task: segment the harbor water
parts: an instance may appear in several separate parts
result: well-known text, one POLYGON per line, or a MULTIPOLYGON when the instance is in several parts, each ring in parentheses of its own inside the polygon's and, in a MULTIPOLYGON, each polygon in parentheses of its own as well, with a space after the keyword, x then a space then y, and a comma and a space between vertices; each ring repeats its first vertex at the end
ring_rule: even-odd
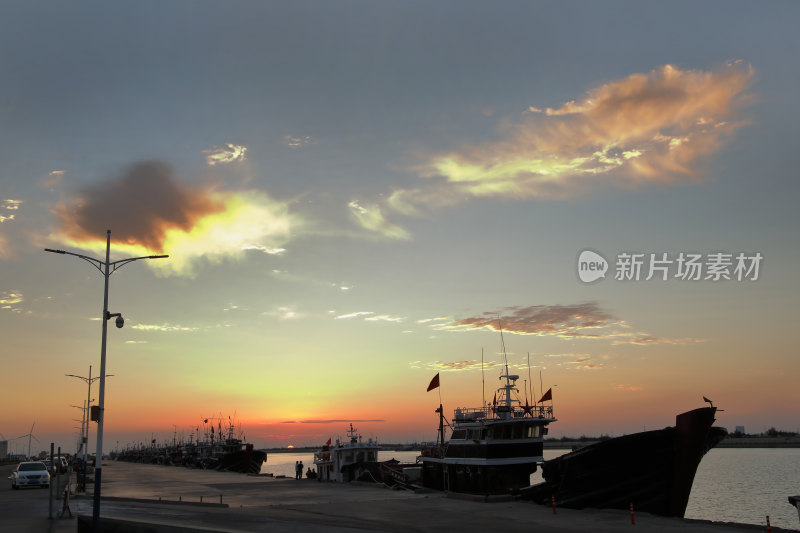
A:
MULTIPOLYGON (((797 510, 788 503, 787 496, 800 494, 800 449, 743 448, 739 449, 716 448, 710 451, 702 460, 695 479, 686 512, 686 518, 760 525, 766 526, 766 516, 770 517, 771 525, 788 529, 800 530, 797 510)), ((261 472, 294 478, 296 461, 302 461, 306 470, 313 467, 313 453, 280 453, 270 452, 261 472)), ((379 453, 379 461, 393 459, 406 463, 413 463, 418 455, 417 451, 390 451, 384 450, 379 453)), ((553 459, 569 450, 545 450, 545 459, 553 459)), ((538 472, 532 476, 532 484, 542 480, 538 472)))

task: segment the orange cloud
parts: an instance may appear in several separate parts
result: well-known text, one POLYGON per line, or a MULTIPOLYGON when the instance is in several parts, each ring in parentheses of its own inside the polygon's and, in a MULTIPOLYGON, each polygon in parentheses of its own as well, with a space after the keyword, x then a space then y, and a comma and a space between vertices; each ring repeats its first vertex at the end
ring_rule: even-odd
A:
POLYGON ((670 65, 610 82, 588 91, 582 100, 568 102, 557 108, 530 107, 521 121, 507 123, 500 130, 501 140, 486 144, 466 146, 448 153, 434 155, 416 169, 427 185, 394 191, 387 202, 393 209, 407 215, 419 214, 420 208, 452 205, 473 197, 545 198, 570 196, 588 188, 614 183, 668 182, 697 176, 699 161, 720 148, 731 134, 746 122, 736 117, 749 98, 746 92, 754 79, 754 70, 737 64, 730 64, 717 71, 684 70, 670 65))
POLYGON ((111 229, 115 250, 140 255, 167 253, 171 256, 168 260, 148 262, 151 267, 167 274, 193 274, 193 265, 200 257, 212 261, 240 257, 249 249, 275 255, 285 252, 284 246, 290 239, 291 232, 302 226, 298 218, 290 214, 286 204, 275 201, 258 191, 224 192, 186 186, 178 182, 169 166, 159 162, 142 162, 133 165, 119 178, 82 189, 74 201, 57 205, 54 210, 61 222, 60 232, 52 239, 86 250, 105 251, 105 230, 111 229))
MULTIPOLYGON (((430 327, 438 330, 461 331, 480 329, 523 335, 553 336, 565 339, 608 340, 613 345, 629 344, 643 346, 660 344, 681 345, 703 342, 706 340, 685 337, 676 339, 660 337, 641 331, 631 331, 630 324, 612 315, 593 302, 568 305, 540 305, 523 307, 517 306, 508 307, 499 312, 495 311, 485 312, 478 316, 454 319, 448 322, 436 324, 430 327)), ((581 368, 601 368, 604 363, 588 363, 584 357, 577 357, 575 363, 581 368)), ((546 357, 565 356, 561 354, 546 357)))
POLYGON ((94 241, 105 236, 106 230, 112 228, 115 240, 132 245, 138 245, 155 252, 162 252, 167 230, 175 228, 188 232, 201 217, 223 210, 223 205, 211 198, 207 192, 183 186, 176 181, 169 166, 159 162, 141 162, 133 165, 118 179, 84 188, 78 195, 77 200, 72 205, 60 204, 55 210, 60 219, 62 232, 75 242, 94 241))

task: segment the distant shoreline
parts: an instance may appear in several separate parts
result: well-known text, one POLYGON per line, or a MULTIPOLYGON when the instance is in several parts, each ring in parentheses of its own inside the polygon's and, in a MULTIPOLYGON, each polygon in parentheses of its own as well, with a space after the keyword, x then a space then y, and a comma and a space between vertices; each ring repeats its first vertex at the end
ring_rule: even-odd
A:
MULTIPOLYGON (((757 436, 735 437, 729 436, 718 444, 716 448, 800 448, 800 437, 777 437, 757 436)), ((574 440, 544 440, 544 449, 576 449, 600 442, 607 439, 579 439, 574 440)), ((290 449, 282 448, 268 448, 264 450, 268 453, 312 453, 320 450, 320 447, 298 447, 290 449)), ((395 444, 380 445, 383 451, 419 451, 419 445, 413 446, 395 444)))

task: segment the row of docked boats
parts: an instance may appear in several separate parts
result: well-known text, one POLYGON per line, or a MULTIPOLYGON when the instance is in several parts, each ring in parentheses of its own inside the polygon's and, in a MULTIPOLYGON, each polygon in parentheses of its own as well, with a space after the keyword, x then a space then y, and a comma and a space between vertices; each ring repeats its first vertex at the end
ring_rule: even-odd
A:
POLYGON ((551 423, 555 421, 550 390, 533 406, 520 401, 516 382, 520 376, 509 374, 507 364, 493 404, 475 408, 456 408, 451 422, 446 422, 442 405, 435 409, 440 421, 437 442, 422 447, 416 463, 410 464, 377 460, 379 445, 374 439, 363 441, 351 424, 347 441, 331 444, 330 439, 314 457, 319 481, 379 481, 392 485, 483 495, 512 495, 520 499, 572 508, 611 508, 628 509, 631 504, 638 510, 666 516, 683 517, 697 468, 703 456, 726 436, 726 429, 713 426, 717 409, 708 399, 709 405, 677 415, 675 426, 608 439, 547 461, 543 457, 544 439, 551 423), (541 467, 543 482, 531 486, 531 475, 541 467), (449 439, 444 438, 447 428, 451 431, 449 439))
MULTIPOLYGON (((551 389, 534 405, 521 401, 516 383, 520 376, 509 373, 507 363, 492 404, 474 408, 456 407, 451 421, 446 421, 442 404, 435 410, 439 424, 437 441, 423 446, 414 464, 378 460, 379 445, 376 438, 364 439, 350 423, 346 439, 328 440, 314 456, 316 480, 337 482, 376 481, 413 488, 421 487, 449 492, 486 495, 508 495, 537 502, 572 508, 628 508, 631 504, 638 510, 666 516, 683 516, 698 465, 705 454, 725 437, 727 431, 714 425, 717 408, 708 400, 709 405, 677 415, 675 426, 605 440, 550 460, 544 460, 544 441, 551 423, 555 423, 551 389), (531 475, 541 468, 543 482, 531 486, 531 475)), ((130 447, 117 454, 116 460, 222 470, 258 474, 267 454, 234 436, 234 425, 230 423, 224 436, 221 425, 217 432, 211 431, 186 443, 130 447)), ((428 390, 439 386, 438 373, 428 390)))
POLYGON ((267 458, 266 452, 254 449, 253 444, 247 443, 235 436, 234 424, 230 422, 227 429, 227 434, 223 435, 221 424, 215 433, 213 424, 210 431, 206 431, 204 438, 200 439, 199 430, 196 440, 192 433, 188 442, 178 442, 174 438, 171 444, 158 445, 154 439, 149 445, 130 446, 112 455, 115 460, 130 462, 179 466, 254 474, 258 474, 267 458))

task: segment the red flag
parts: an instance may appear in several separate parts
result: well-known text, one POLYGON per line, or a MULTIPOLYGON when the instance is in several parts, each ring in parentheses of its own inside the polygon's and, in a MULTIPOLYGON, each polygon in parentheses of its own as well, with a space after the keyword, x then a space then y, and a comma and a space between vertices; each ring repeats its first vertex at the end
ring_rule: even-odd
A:
POLYGON ((329 438, 326 443, 326 446, 330 446, 331 444, 331 438, 329 438))
POLYGON ((439 374, 438 372, 433 378, 430 383, 428 387, 426 392, 434 389, 440 387, 439 374))
POLYGON ((550 388, 541 398, 538 403, 546 402, 544 401, 552 400, 552 388, 550 388))
POLYGON ((493 406, 496 406, 497 402, 496 396, 496 392, 495 391, 493 402, 492 401, 493 406))
POLYGON ((156 443, 156 439, 152 439, 151 443, 153 444, 156 443))

